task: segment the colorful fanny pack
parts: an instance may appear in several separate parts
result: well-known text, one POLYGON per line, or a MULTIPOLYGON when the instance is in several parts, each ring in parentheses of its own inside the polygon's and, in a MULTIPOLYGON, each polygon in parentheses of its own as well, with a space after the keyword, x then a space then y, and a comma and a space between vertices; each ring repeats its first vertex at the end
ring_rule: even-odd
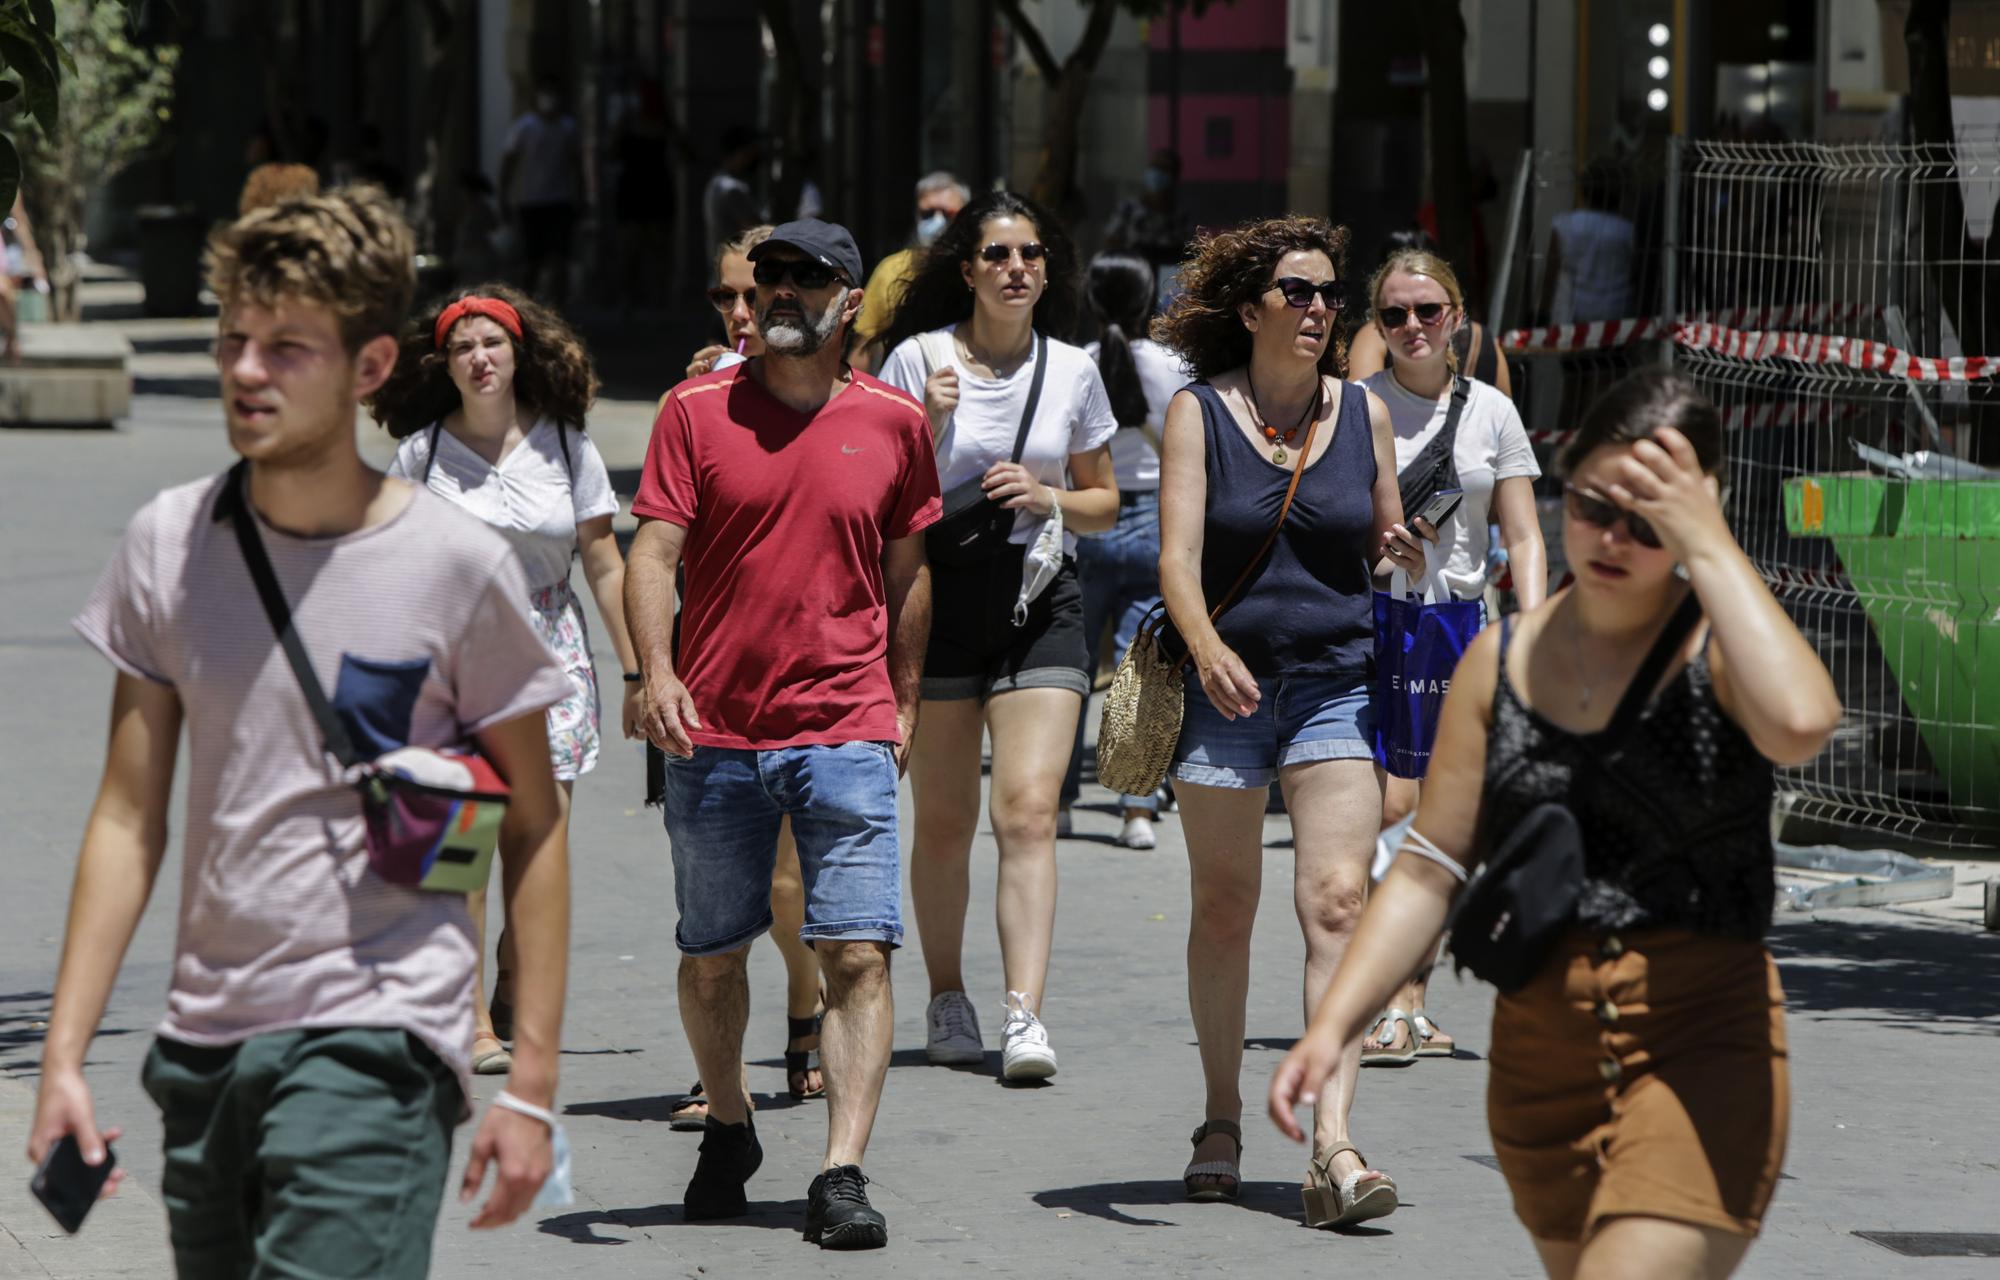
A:
POLYGON ((324 747, 346 770, 345 780, 359 791, 363 801, 368 861, 376 875, 391 884, 438 892, 467 893, 486 888, 511 789, 491 764, 479 754, 406 745, 371 760, 361 760, 345 727, 325 695, 302 644, 244 495, 247 463, 239 463, 231 471, 216 505, 216 518, 229 520, 268 618, 322 734, 324 747))

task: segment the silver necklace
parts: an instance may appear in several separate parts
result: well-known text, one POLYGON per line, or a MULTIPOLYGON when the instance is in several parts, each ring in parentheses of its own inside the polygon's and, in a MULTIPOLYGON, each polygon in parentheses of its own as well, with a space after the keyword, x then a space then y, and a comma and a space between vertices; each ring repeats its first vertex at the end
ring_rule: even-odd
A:
POLYGON ((1572 636, 1580 694, 1580 710, 1587 712, 1591 705, 1594 689, 1594 681, 1589 675, 1584 662, 1580 622, 1572 601, 1570 616, 1570 628, 1572 636))

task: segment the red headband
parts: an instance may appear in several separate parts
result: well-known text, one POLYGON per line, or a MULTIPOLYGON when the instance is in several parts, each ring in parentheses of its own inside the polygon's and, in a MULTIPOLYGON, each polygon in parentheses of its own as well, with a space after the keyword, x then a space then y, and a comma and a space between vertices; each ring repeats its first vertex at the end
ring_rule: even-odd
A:
POLYGON ((452 328, 459 320, 471 315, 482 315, 492 319, 517 339, 523 336, 522 324, 517 309, 500 299, 477 296, 468 296, 451 303, 438 317, 434 332, 434 342, 437 349, 442 349, 452 328))

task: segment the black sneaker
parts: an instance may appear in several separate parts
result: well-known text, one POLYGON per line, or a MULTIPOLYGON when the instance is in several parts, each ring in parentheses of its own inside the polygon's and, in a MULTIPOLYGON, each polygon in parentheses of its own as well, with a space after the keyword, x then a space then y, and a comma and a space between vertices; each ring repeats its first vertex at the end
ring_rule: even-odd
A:
POLYGON ((884 1247, 887 1243, 888 1233, 883 1215, 871 1207, 865 1189, 868 1180, 858 1165, 841 1165, 821 1173, 810 1186, 804 1240, 827 1249, 859 1249, 884 1247))
POLYGON ((750 1120, 738 1125, 722 1124, 712 1116, 706 1119, 697 1167, 684 1195, 684 1217, 689 1221, 731 1218, 743 1215, 748 1208, 744 1186, 761 1165, 763 1153, 750 1120))

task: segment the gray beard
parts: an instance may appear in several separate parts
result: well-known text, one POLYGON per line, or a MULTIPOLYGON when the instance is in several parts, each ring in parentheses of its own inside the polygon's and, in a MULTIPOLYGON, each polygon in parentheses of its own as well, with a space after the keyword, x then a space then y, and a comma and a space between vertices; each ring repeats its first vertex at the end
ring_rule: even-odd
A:
POLYGON ((817 318, 807 315, 802 323, 797 317, 787 316, 774 320, 759 316, 759 325, 767 350, 780 356, 803 357, 817 353, 839 330, 842 311, 846 300, 846 291, 842 289, 830 303, 826 311, 817 318))

